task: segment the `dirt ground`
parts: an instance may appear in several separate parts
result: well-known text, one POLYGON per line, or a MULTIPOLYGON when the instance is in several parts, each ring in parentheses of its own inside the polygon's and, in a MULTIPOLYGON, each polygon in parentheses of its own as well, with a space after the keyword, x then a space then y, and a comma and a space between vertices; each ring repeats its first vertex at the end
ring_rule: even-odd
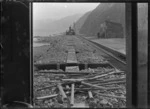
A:
MULTIPOLYGON (((65 63, 67 59, 68 45, 68 40, 70 40, 75 48, 77 59, 79 63, 99 63, 104 61, 107 59, 104 59, 98 51, 90 45, 87 44, 76 37, 69 38, 71 37, 67 36, 57 36, 55 37, 51 37, 43 39, 38 42, 43 43, 49 43, 49 45, 45 45, 36 47, 33 48, 33 55, 34 63, 65 63)), ((70 107, 70 103, 62 101, 61 96, 57 87, 56 84, 59 80, 67 78, 72 78, 65 75, 57 75, 49 73, 45 74, 43 73, 39 73, 38 70, 35 70, 34 73, 34 107, 41 108, 66 108, 70 107), (38 97, 49 96, 49 95, 53 95, 56 97, 54 97, 46 99, 37 100, 36 98, 38 97), (44 89, 46 88, 45 87, 49 86, 49 88, 44 89), (54 95, 59 94, 57 96, 54 95)), ((75 107, 79 106, 81 107, 102 108, 115 108, 125 107, 126 105, 126 99, 124 99, 109 97, 101 96, 96 93, 99 93, 109 95, 114 96, 112 95, 119 96, 120 96, 124 98, 126 94, 126 87, 125 83, 121 84, 117 84, 105 85, 106 88, 115 87, 121 87, 121 89, 115 90, 99 90, 93 91, 93 94, 94 100, 89 99, 87 92, 75 92, 75 107)), ((126 76, 121 74, 122 75, 112 75, 106 76, 102 79, 97 79, 97 81, 101 81, 113 79, 118 79, 126 76)), ((96 71, 101 72, 105 69, 102 68, 97 68, 95 69, 85 69, 85 71, 91 71, 95 72, 96 71)), ((69 90, 65 92, 70 100, 70 91, 71 86, 69 86, 69 90)), ((75 84, 75 88, 90 88, 88 87, 82 87, 82 85, 75 84)), ((66 84, 65 86, 63 86, 64 89, 68 88, 66 84)), ((107 68, 106 68, 107 71, 109 69, 107 68)))
MULTIPOLYGON (((33 55, 34 63, 65 63, 67 58, 67 48, 68 50, 67 44, 68 46, 67 40, 67 36, 57 36, 55 37, 50 37, 39 41, 41 44, 41 42, 43 43, 45 42, 46 44, 49 43, 49 45, 45 45, 36 47, 33 47, 33 55)), ((96 51, 96 49, 77 38, 75 37, 73 37, 74 42, 74 45, 73 45, 75 49, 77 54, 76 54, 78 62, 81 63, 97 63, 103 61, 104 59, 100 54, 99 56, 99 52, 96 51)))

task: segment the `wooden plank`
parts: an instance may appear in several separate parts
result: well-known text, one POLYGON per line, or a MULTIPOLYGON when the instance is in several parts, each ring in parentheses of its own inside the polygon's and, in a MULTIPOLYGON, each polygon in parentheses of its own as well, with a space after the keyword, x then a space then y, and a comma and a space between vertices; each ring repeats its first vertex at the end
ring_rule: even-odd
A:
POLYGON ((104 90, 108 89, 102 86, 99 86, 88 83, 82 82, 80 83, 82 84, 90 87, 97 88, 104 90))
POLYGON ((51 95, 39 97, 35 98, 38 100, 47 99, 52 98, 57 96, 59 94, 54 94, 52 95, 51 95))
POLYGON ((57 86, 63 98, 63 100, 67 100, 67 97, 64 91, 62 86, 60 85, 62 84, 58 84, 57 86))
POLYGON ((122 84, 123 82, 123 84, 127 82, 125 81, 115 81, 113 82, 103 83, 97 84, 95 85, 104 86, 102 85, 107 85, 118 84, 122 84))
MULTIPOLYGON (((51 73, 56 75, 59 74, 59 75, 62 74, 62 75, 65 74, 79 74, 77 75, 82 74, 80 75, 84 74, 82 75, 87 74, 93 74, 91 73, 95 74, 97 73, 89 72, 79 72, 79 70, 73 71, 69 72, 71 71, 69 71, 70 67, 66 67, 66 72, 59 72, 55 71, 57 72, 53 71, 40 71, 37 73, 51 73), (68 68, 68 72, 67 70, 68 68)), ((78 69, 80 68, 75 68, 78 69)), ((40 76, 41 76, 41 75, 40 74, 40 76)))
POLYGON ((64 71, 69 72, 71 73, 72 72, 78 72, 79 71, 79 67, 77 66, 70 66, 65 68, 67 69, 64 71))
POLYGON ((98 75, 94 77, 85 79, 87 80, 91 80, 101 78, 106 76, 109 75, 122 72, 124 71, 115 72, 117 71, 113 71, 102 75, 98 75))
POLYGON ((70 48, 69 47, 68 52, 75 52, 75 49, 70 48))
POLYGON ((77 61, 75 52, 68 52, 67 63, 77 63, 77 61))
POLYGON ((88 91, 89 98, 92 99, 93 99, 93 96, 91 91, 88 91))
POLYGON ((67 46, 73 46, 75 45, 71 42, 69 42, 68 41, 67 46))
MULTIPOLYGON (((88 90, 92 91, 97 90, 102 90, 101 88, 97 88, 89 87, 83 87, 79 88, 76 88, 73 90, 78 91, 90 91, 88 90)), ((103 90, 113 90, 123 89, 120 87, 110 87, 106 89, 103 90)), ((68 91, 69 90, 70 91, 72 89, 64 88, 65 92, 67 90, 68 91)))
POLYGON ((132 86, 132 40, 133 42, 132 37, 132 33, 131 35, 132 29, 132 24, 131 26, 132 20, 132 15, 131 17, 132 13, 132 7, 131 3, 126 3, 125 6, 125 15, 126 19, 125 17, 126 25, 125 29, 126 33, 125 31, 126 35, 125 33, 126 39, 126 43, 127 41, 126 48, 126 57, 127 55, 126 59, 127 67, 126 65, 127 70, 126 74, 127 74, 126 78, 127 84, 126 82, 127 86, 126 88, 127 92, 126 96, 127 98, 127 102, 126 104, 128 108, 132 108, 133 103, 132 102, 133 98, 132 97, 132 91, 133 93, 132 86))
POLYGON ((73 84, 75 83, 71 84, 71 103, 70 103, 72 107, 74 104, 74 90, 75 84, 73 84))
POLYGON ((100 83, 101 84, 111 82, 124 81, 127 79, 123 77, 124 78, 115 78, 103 80, 97 80, 89 83, 96 84, 100 83))
POLYGON ((68 46, 68 52, 75 52, 74 46, 68 46))
POLYGON ((44 89, 49 89, 56 86, 55 83, 54 85, 43 87, 36 90, 37 91, 46 90, 44 89))
POLYGON ((100 96, 108 97, 121 99, 126 99, 126 97, 122 96, 111 95, 109 94, 105 94, 94 92, 95 93, 100 96))

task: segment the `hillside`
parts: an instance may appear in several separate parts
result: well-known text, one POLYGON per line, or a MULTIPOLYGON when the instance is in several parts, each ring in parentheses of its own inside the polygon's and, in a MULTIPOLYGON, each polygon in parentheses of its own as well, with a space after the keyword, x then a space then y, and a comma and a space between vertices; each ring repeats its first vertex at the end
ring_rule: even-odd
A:
POLYGON ((63 32, 65 32, 68 27, 73 24, 73 22, 77 21, 81 16, 81 14, 76 14, 74 15, 65 17, 58 20, 53 20, 49 19, 41 21, 34 21, 33 26, 33 36, 49 36, 47 35, 63 32))
POLYGON ((91 12, 90 10, 89 12, 87 12, 82 16, 78 19, 80 20, 77 20, 77 22, 75 24, 76 31, 78 34, 80 30, 85 21, 91 12))
POLYGON ((96 7, 89 15, 85 21, 79 32, 82 34, 95 35, 96 35, 99 30, 100 24, 104 22, 106 19, 112 21, 117 22, 123 24, 124 27, 125 25, 125 4, 123 3, 102 3, 96 7))

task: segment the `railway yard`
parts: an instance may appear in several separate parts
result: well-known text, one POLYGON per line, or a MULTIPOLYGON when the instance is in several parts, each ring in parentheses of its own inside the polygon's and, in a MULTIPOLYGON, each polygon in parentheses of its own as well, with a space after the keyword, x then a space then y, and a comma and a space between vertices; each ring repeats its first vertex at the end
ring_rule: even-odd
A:
POLYGON ((34 95, 34 107, 59 108, 92 108, 117 108, 126 107, 126 78, 125 65, 120 58, 116 56, 115 58, 111 55, 109 55, 113 53, 104 52, 106 51, 101 48, 93 43, 85 39, 75 35, 59 35, 61 36, 50 37, 42 41, 50 44, 49 45, 45 45, 33 48, 33 52, 34 68, 33 77, 34 85, 33 83, 34 95))

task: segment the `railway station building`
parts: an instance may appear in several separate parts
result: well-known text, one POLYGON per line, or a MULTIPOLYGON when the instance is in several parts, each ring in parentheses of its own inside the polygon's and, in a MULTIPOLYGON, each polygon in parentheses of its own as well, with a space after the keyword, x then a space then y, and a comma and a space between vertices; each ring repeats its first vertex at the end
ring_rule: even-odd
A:
POLYGON ((123 38, 124 34, 123 36, 123 28, 122 24, 116 22, 108 21, 110 20, 105 20, 100 26, 100 30, 97 35, 99 39, 100 38, 123 38))

